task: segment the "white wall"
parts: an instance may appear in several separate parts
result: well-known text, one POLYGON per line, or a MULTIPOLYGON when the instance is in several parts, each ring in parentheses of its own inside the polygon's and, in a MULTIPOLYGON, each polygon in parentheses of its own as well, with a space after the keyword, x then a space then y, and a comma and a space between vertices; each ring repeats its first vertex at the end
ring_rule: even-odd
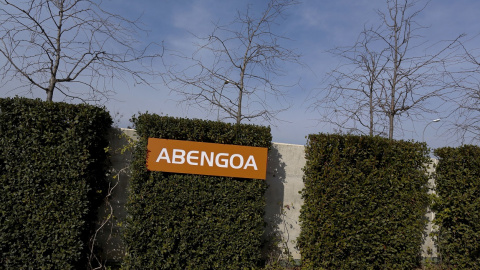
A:
POLYGON ((296 239, 300 233, 300 226, 299 221, 300 209, 303 201, 299 192, 304 188, 303 179, 303 172, 302 170, 305 165, 305 159, 304 146, 291 144, 273 143, 272 148, 269 152, 268 158, 267 175, 266 181, 269 186, 265 194, 266 200, 265 219, 267 223, 267 237, 279 236, 282 238, 279 244, 281 249, 287 248, 294 259, 300 259, 300 254, 296 247, 296 239))

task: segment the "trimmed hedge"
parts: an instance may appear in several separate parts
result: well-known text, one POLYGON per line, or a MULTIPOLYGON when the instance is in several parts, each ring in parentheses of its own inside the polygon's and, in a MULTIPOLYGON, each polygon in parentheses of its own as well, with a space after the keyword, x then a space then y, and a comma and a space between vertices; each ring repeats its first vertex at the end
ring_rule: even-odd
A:
POLYGON ((317 134, 309 135, 306 150, 306 162, 304 179, 305 187, 302 191, 304 203, 301 209, 300 219, 302 230, 297 242, 302 255, 302 264, 305 269, 415 269, 421 262, 421 248, 424 238, 424 232, 427 222, 425 216, 429 202, 426 169, 425 164, 430 162, 428 155, 429 151, 424 143, 417 143, 402 141, 392 141, 379 137, 317 134))
POLYGON ((127 247, 127 255, 123 265, 125 269, 249 269, 262 265, 261 249, 265 223, 263 219, 264 215, 266 185, 265 180, 232 178, 146 171, 147 140, 149 137, 264 147, 270 147, 271 141, 270 128, 251 125, 242 125, 238 128, 231 124, 217 122, 164 117, 153 114, 142 114, 137 118, 132 119, 140 139, 134 153, 129 201, 127 205, 128 216, 125 232, 125 243, 127 247))
POLYGON ((106 174, 106 154, 104 149, 108 146, 107 133, 112 122, 110 115, 103 109, 87 105, 73 105, 62 103, 51 103, 22 98, 0 99, 0 251, 0 268, 9 269, 86 269, 86 251, 89 232, 93 225, 97 203, 102 196, 101 192, 106 174))
POLYGON ((433 207, 436 213, 435 222, 439 227, 436 239, 436 244, 443 263, 449 267, 456 269, 480 269, 480 146, 465 145, 457 148, 453 148, 449 147, 436 149, 434 153, 439 159, 435 175, 437 199, 433 207))

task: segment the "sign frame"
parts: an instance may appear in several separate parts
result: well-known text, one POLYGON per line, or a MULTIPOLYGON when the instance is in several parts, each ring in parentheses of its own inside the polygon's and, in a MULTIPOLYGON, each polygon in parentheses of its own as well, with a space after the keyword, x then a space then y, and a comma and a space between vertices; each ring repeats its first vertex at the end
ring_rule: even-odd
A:
POLYGON ((268 156, 268 148, 225 144, 166 139, 152 138, 148 138, 146 164, 147 170, 152 171, 206 175, 230 177, 260 179, 265 180, 268 156))

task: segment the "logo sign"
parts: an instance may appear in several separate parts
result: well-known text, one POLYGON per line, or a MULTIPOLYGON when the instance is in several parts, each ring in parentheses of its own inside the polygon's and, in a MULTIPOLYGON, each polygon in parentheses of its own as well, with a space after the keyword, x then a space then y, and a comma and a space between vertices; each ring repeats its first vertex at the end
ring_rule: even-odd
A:
POLYGON ((210 143, 197 142, 165 139, 148 138, 146 168, 151 171, 158 171, 180 173, 208 175, 247 178, 262 179, 266 178, 267 155, 268 149, 266 148, 210 143))

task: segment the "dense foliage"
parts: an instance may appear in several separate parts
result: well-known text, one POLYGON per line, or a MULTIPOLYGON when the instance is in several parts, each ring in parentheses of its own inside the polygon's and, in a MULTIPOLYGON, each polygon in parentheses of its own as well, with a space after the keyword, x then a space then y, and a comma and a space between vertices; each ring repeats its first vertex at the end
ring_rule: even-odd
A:
POLYGON ((439 159, 435 175, 437 199, 433 207, 436 214, 435 222, 439 227, 436 239, 437 248, 442 260, 446 265, 455 269, 480 269, 480 146, 465 145, 457 148, 448 147, 444 148, 436 149, 434 153, 439 159))
POLYGON ((0 99, 0 264, 2 269, 86 269, 86 247, 95 216, 95 210, 98 206, 106 174, 106 154, 104 149, 108 145, 107 134, 112 122, 110 115, 103 109, 87 105, 74 105, 19 98, 0 99))
POLYGON ((301 251, 304 269, 414 269, 420 264, 421 248, 424 238, 424 232, 427 222, 425 215, 429 201, 426 170, 425 166, 429 161, 428 150, 425 144, 402 141, 391 141, 385 138, 360 136, 315 134, 309 135, 306 150, 306 162, 304 179, 305 187, 302 192, 303 202, 300 218, 302 231, 298 240, 298 245, 301 251))
POLYGON ((129 201, 127 207, 129 215, 125 232, 125 241, 127 248, 127 256, 122 267, 127 269, 251 269, 261 265, 261 247, 265 224, 263 219, 265 203, 264 194, 266 187, 265 181, 256 179, 243 179, 146 171, 147 141, 148 137, 264 147, 270 147, 271 141, 270 128, 251 125, 236 126, 231 124, 217 122, 164 117, 153 114, 143 114, 132 120, 140 138, 134 155, 129 201))

